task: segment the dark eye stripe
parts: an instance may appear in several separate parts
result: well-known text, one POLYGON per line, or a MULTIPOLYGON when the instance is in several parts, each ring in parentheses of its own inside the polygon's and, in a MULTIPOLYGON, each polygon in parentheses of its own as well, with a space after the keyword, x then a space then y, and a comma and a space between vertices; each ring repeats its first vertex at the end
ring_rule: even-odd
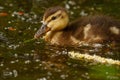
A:
POLYGON ((62 15, 60 14, 56 15, 58 16, 54 16, 48 21, 48 23, 52 21, 53 20, 54 20, 59 17, 62 15), (54 17, 54 19, 52 18, 54 17))
POLYGON ((56 15, 58 16, 54 16, 50 19, 52 20, 56 20, 55 19, 61 16, 61 14, 56 15))

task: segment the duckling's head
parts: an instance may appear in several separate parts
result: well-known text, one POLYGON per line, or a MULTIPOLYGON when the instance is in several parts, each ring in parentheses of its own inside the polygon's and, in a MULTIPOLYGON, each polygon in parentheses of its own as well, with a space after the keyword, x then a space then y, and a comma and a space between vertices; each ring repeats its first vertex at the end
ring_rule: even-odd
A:
POLYGON ((52 31, 50 32, 58 31, 62 30, 68 25, 69 19, 67 12, 64 8, 58 6, 56 7, 52 7, 46 10, 45 14, 44 12, 43 20, 40 22, 42 22, 42 26, 40 28, 36 33, 34 36, 35 39, 39 38, 42 34, 46 34, 47 32, 52 31))

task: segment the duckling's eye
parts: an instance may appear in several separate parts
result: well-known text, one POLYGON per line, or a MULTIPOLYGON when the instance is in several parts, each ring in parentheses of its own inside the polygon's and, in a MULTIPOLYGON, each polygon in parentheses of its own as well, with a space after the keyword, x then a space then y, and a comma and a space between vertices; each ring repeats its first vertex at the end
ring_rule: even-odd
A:
POLYGON ((50 19, 54 20, 58 17, 54 16, 50 19))

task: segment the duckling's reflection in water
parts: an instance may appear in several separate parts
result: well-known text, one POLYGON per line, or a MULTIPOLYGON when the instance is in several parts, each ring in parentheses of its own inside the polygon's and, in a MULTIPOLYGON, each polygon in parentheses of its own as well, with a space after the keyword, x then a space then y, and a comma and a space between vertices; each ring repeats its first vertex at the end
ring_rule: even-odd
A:
POLYGON ((46 10, 46 11, 43 17, 43 23, 42 28, 40 28, 34 36, 35 39, 37 39, 43 35, 44 34, 45 34, 44 39, 51 44, 54 44, 63 46, 78 45, 82 43, 96 43, 113 42, 120 42, 120 22, 109 17, 101 15, 93 16, 82 17, 76 20, 69 23, 69 17, 66 10, 63 8, 59 6, 55 7, 52 7, 46 10))

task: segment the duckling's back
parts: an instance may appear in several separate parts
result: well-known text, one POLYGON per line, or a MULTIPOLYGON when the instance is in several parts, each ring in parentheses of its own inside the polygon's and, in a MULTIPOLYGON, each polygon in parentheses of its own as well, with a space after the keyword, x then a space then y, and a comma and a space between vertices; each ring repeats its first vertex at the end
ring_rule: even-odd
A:
POLYGON ((120 42, 120 22, 109 17, 104 16, 100 15, 101 16, 93 16, 83 17, 75 21, 70 23, 70 25, 65 29, 69 31, 70 30, 75 39, 86 42, 94 43, 97 42, 99 43, 104 42, 120 42))

